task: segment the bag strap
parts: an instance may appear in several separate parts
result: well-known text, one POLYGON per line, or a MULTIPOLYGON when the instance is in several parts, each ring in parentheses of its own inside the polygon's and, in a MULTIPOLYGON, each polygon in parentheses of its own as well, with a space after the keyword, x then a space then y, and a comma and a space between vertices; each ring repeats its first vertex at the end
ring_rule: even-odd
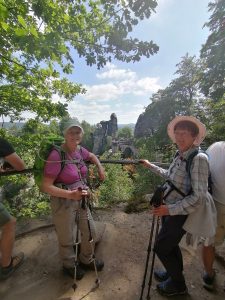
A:
MULTIPOLYGON (((80 157, 81 157, 79 161, 75 159, 74 159, 68 155, 70 163, 71 163, 75 166, 76 166, 79 177, 79 181, 84 185, 88 184, 87 183, 85 178, 83 176, 82 178, 81 170, 81 166, 85 165, 85 164, 82 154, 82 147, 79 147, 80 157)), ((64 159, 62 156, 62 162, 64 162, 64 166, 67 164, 65 163, 69 160, 66 160, 66 155, 65 151, 61 150, 61 155, 62 153, 64 155, 64 159)), ((59 174, 62 172, 62 167, 61 170, 59 174)))
POLYGON ((62 146, 53 145, 53 146, 52 150, 56 150, 59 155, 61 164, 60 171, 58 175, 56 176, 58 177, 60 175, 64 168, 66 164, 66 154, 61 147, 62 146))
MULTIPOLYGON (((204 153, 206 152, 197 149, 191 153, 185 161, 186 162, 186 166, 185 168, 188 175, 191 180, 191 171, 190 173, 192 162, 193 160, 196 155, 201 152, 204 153)), ((170 188, 169 190, 164 197, 164 199, 174 190, 176 191, 183 197, 190 195, 192 191, 192 186, 190 189, 188 193, 186 194, 184 193, 173 184, 170 180, 166 180, 167 183, 169 184, 170 188)), ((179 154, 178 150, 175 154, 174 159, 179 156, 179 154)))
POLYGON ((190 173, 192 162, 195 156, 200 153, 205 153, 205 152, 201 150, 197 150, 197 149, 191 153, 185 161, 186 161, 186 171, 188 174, 189 178, 191 178, 191 171, 190 173))
POLYGON ((174 185, 171 181, 167 180, 166 181, 170 187, 169 191, 168 191, 164 197, 165 200, 167 196, 174 190, 176 190, 180 195, 184 197, 188 195, 189 193, 187 195, 184 193, 174 185))
MULTIPOLYGON (((188 174, 190 179, 191 179, 191 173, 190 171, 192 162, 195 156, 199 153, 203 153, 207 155, 208 156, 207 152, 206 152, 202 150, 197 150, 191 154, 188 158, 186 166, 186 170, 188 174)), ((209 171, 208 182, 208 191, 211 195, 212 193, 212 186, 213 184, 211 174, 209 171)), ((192 190, 192 188, 189 193, 190 194, 192 190)))

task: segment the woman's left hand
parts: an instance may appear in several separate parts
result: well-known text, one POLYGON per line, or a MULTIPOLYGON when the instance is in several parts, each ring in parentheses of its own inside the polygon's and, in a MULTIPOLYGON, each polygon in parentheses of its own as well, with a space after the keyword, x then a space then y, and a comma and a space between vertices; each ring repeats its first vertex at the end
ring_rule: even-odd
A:
POLYGON ((164 216, 169 215, 169 211, 167 206, 166 205, 162 205, 158 207, 154 207, 153 210, 153 214, 157 216, 164 216))
POLYGON ((106 180, 105 179, 105 172, 103 167, 101 165, 98 169, 99 179, 102 181, 106 180))

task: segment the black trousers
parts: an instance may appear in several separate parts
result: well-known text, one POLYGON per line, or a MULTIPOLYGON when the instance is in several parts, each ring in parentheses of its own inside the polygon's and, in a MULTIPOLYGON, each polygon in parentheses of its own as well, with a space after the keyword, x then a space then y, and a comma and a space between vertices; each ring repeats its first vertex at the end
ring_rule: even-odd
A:
POLYGON ((187 217, 186 215, 178 215, 174 216, 164 216, 162 219, 162 226, 154 246, 154 250, 160 260, 164 266, 169 275, 172 279, 177 285, 183 285, 185 282, 183 274, 183 260, 181 251, 179 247, 179 243, 181 239, 185 233, 185 231, 182 227, 187 217))

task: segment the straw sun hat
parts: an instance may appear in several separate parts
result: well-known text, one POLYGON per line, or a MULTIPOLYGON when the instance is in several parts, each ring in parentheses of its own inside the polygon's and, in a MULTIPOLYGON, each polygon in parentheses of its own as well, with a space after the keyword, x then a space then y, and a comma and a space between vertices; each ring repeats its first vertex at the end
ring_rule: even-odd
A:
POLYGON ((192 116, 177 116, 168 124, 167 128, 167 132, 171 140, 175 143, 175 138, 174 129, 177 123, 181 121, 189 121, 193 123, 198 127, 199 131, 198 135, 197 135, 195 140, 194 143, 195 146, 199 146, 202 142, 204 139, 206 135, 206 129, 205 125, 196 118, 192 116))

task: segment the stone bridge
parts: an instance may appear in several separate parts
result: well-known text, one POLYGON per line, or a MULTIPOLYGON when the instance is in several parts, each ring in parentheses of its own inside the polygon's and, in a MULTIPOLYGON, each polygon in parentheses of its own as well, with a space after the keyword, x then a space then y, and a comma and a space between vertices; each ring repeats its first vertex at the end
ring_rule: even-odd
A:
POLYGON ((120 139, 118 140, 113 140, 112 143, 112 153, 114 153, 120 151, 122 152, 122 158, 136 158, 137 156, 137 149, 134 147, 132 139, 120 139))

